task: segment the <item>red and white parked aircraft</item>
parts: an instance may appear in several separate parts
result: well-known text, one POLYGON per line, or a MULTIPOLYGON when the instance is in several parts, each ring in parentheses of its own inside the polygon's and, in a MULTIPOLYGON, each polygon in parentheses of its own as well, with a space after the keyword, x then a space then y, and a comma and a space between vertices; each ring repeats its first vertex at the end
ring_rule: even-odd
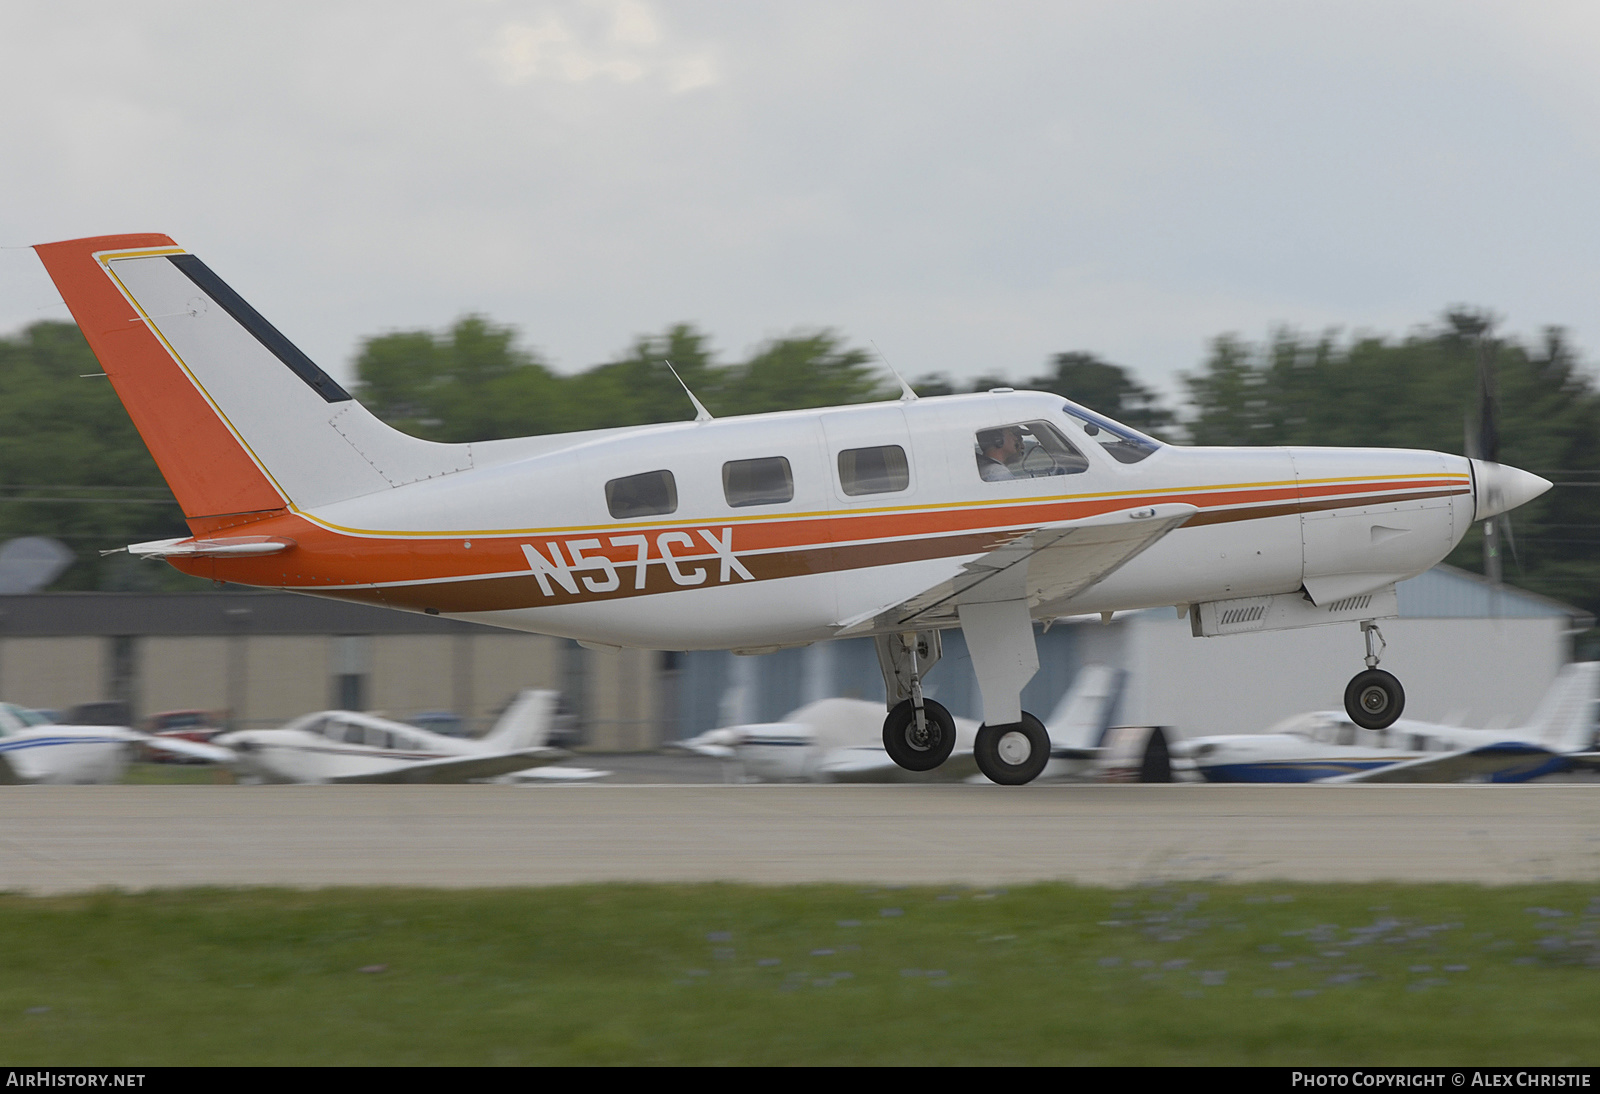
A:
MULTIPOLYGON (((1441 561, 1470 526, 1548 490, 1547 481, 1514 468, 1431 451, 1315 448, 1187 448, 1164 444, 1051 394, 1009 391, 892 402, 681 423, 461 444, 416 440, 377 420, 199 260, 162 235, 123 235, 40 245, 37 250, 183 508, 193 537, 129 547, 202 577, 354 600, 572 638, 590 645, 759 652, 849 635, 874 635, 891 703, 883 734, 890 756, 907 769, 937 768, 954 745, 954 720, 921 694, 921 677, 939 660, 941 628, 963 628, 982 693, 985 724, 974 745, 979 769, 1001 783, 1030 782, 1049 760, 1049 735, 1018 697, 1038 666, 1032 623, 1065 615, 1176 604, 1202 636, 1393 616, 1395 582, 1441 561)), ((1378 726, 1399 716, 1404 691, 1377 663, 1369 630, 1367 664, 1346 693, 1352 716, 1378 726)))

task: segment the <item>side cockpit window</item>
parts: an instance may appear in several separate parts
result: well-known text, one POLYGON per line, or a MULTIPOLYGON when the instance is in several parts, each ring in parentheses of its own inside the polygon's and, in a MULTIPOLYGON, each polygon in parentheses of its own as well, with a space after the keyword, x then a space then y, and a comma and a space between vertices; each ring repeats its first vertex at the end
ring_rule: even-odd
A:
POLYGON ((838 466, 841 488, 847 496, 856 496, 903 491, 909 487, 909 467, 904 449, 896 444, 876 447, 844 450, 838 454, 838 466))
POLYGON ((785 503, 791 501, 794 495, 794 484, 790 463, 784 456, 725 462, 722 469, 723 488, 727 504, 732 507, 785 503))
POLYGON ((1076 474, 1087 470, 1088 462, 1056 427, 1041 421, 1008 424, 978 431, 975 438, 975 459, 980 478, 987 482, 1076 474))
POLYGON ((607 481, 605 488, 607 507, 612 517, 621 519, 670 514, 677 509, 677 497, 674 477, 670 471, 660 470, 607 481))

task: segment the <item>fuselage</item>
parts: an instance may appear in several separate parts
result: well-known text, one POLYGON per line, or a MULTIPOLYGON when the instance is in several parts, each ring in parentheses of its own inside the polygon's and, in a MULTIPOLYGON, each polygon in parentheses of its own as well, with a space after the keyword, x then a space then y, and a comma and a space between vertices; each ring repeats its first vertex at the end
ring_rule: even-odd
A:
POLYGON ((113 782, 120 778, 127 767, 135 742, 133 735, 118 727, 59 725, 13 704, 0 704, 0 756, 21 782, 49 784, 80 784, 113 782))
POLYGON ((1159 444, 1047 393, 1003 391, 489 443, 472 468, 248 524, 237 531, 293 543, 276 555, 174 559, 174 566, 206 577, 376 603, 609 645, 672 649, 777 647, 831 638, 847 622, 948 579, 965 563, 1041 525, 1157 504, 1183 503, 1199 509, 1184 525, 1113 573, 1067 601, 1029 604, 1035 618, 1296 592, 1326 578, 1371 588, 1420 572, 1444 558, 1485 507, 1474 491, 1482 466, 1459 456, 1416 450, 1305 448, 1194 448, 1159 444), (1029 451, 1003 478, 986 470, 979 450, 987 430, 1018 428, 1029 451))
POLYGON ((1363 730, 1336 712, 1317 712, 1293 717, 1270 733, 1205 736, 1174 745, 1174 753, 1189 760, 1206 780, 1216 782, 1312 782, 1369 772, 1389 766, 1468 749, 1499 750, 1505 759, 1482 777, 1494 782, 1519 782, 1566 769, 1568 762, 1524 730, 1496 731, 1452 727, 1402 720, 1383 730, 1363 730))
POLYGON ((480 742, 441 735, 373 716, 349 711, 326 711, 303 716, 280 728, 235 731, 215 738, 214 743, 232 750, 238 758, 233 763, 242 773, 272 782, 304 783, 373 775, 415 764, 489 751, 480 742))

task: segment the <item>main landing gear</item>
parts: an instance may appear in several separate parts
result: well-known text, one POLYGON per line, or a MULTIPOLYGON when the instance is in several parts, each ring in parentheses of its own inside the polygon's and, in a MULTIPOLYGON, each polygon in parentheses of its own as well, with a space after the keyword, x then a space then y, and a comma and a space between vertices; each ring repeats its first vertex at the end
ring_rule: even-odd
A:
POLYGON ((1050 758, 1050 739, 1044 725, 1033 715, 1023 710, 1020 722, 1007 725, 981 726, 977 734, 974 751, 977 764, 981 772, 992 781, 1002 785, 1022 785, 1032 781, 1043 771, 1050 758))
POLYGON ((1376 730, 1388 728, 1401 716, 1405 702, 1404 690, 1395 676, 1377 668, 1381 653, 1386 644, 1376 623, 1366 619, 1360 624, 1365 642, 1367 670, 1357 674, 1347 685, 1344 698, 1346 712, 1354 723, 1363 728, 1376 730), (1374 649, 1374 637, 1378 645, 1374 649))
POLYGON ((906 635, 879 636, 876 641, 881 667, 892 704, 883 726, 883 742, 888 755, 901 768, 916 772, 931 771, 945 762, 954 748, 956 732, 954 719, 944 706, 923 696, 920 677, 940 659, 942 651, 939 632, 924 631, 906 635))
MULTIPOLYGON (((973 756, 981 773, 999 785, 1023 785, 1039 777, 1050 760, 1051 740, 1041 720, 1020 708, 1019 693, 1038 668, 1032 625, 1025 602, 1017 600, 959 606, 959 616, 983 697, 985 722, 977 732, 973 756)), ((941 639, 937 629, 876 636, 875 642, 890 706, 883 730, 884 747, 892 760, 903 769, 921 772, 939 767, 951 754, 955 741, 955 721, 943 706, 923 696, 921 678, 941 658, 941 639)))

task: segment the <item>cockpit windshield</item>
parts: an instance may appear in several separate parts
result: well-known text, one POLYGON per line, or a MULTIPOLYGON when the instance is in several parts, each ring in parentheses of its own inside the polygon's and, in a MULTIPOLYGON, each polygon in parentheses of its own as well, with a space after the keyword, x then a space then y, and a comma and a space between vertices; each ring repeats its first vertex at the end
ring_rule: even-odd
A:
POLYGON ((24 728, 51 724, 51 720, 40 712, 8 703, 0 703, 0 708, 8 717, 4 720, 16 723, 18 728, 24 728))
POLYGON ((1105 451, 1120 463, 1128 464, 1137 463, 1164 446, 1161 442, 1069 401, 1064 403, 1063 412, 1091 438, 1100 444, 1105 451))

